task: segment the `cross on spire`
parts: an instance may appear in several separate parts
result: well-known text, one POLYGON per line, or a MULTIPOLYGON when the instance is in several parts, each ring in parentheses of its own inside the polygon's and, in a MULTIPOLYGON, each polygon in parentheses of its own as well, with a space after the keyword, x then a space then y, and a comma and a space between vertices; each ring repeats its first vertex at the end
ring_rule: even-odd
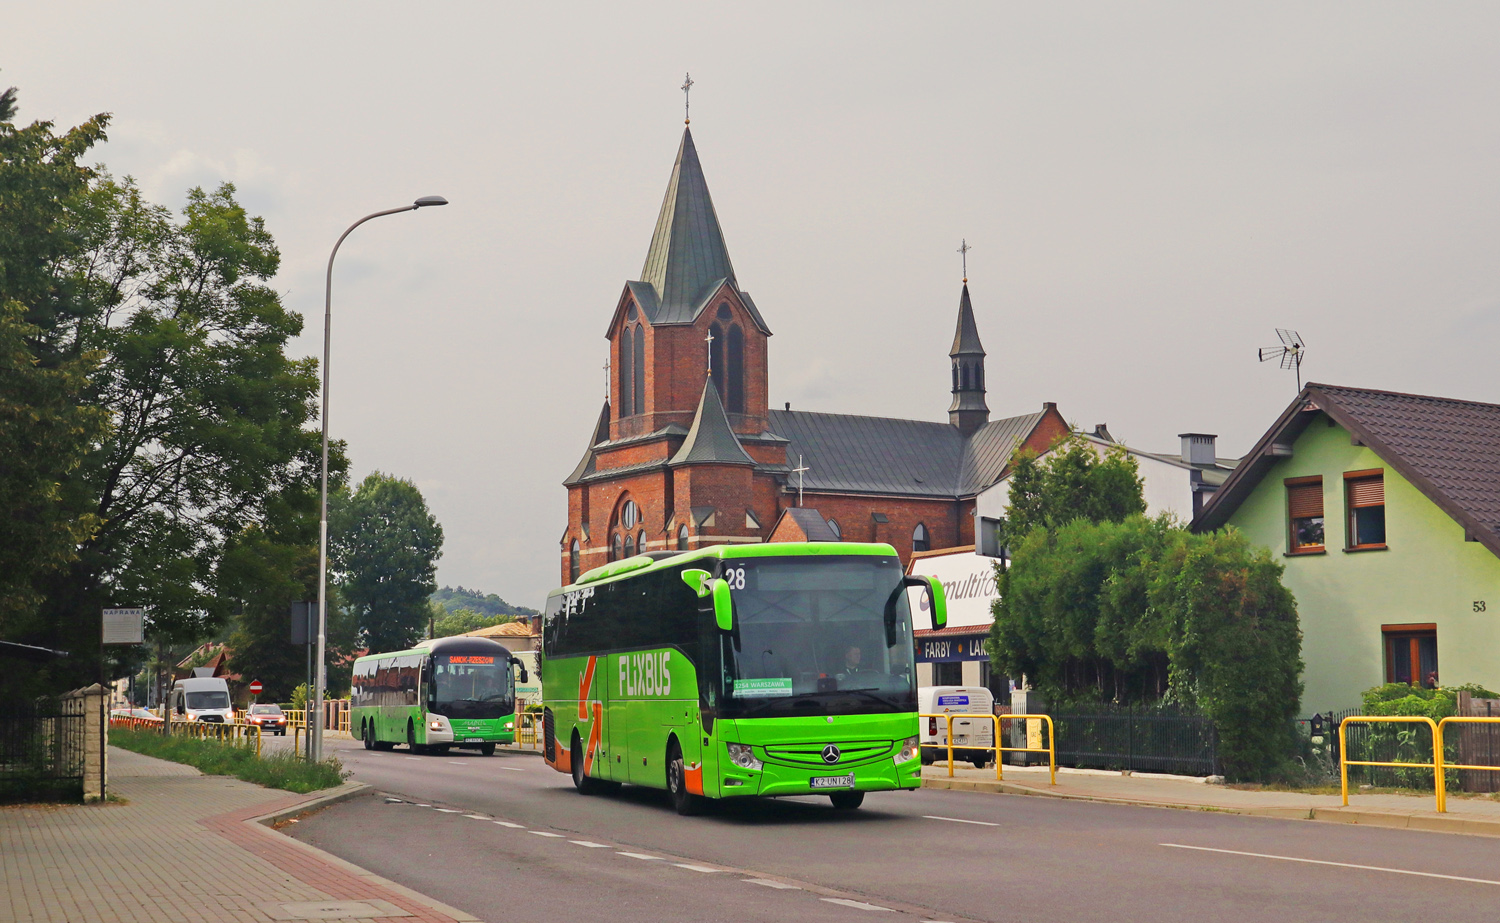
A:
POLYGON ((804 464, 803 456, 799 453, 798 460, 798 467, 791 470, 798 475, 798 498, 797 505, 800 509, 803 503, 804 474, 811 469, 804 464))
POLYGON ((961 254, 963 270, 963 283, 967 284, 967 263, 966 265, 967 252, 973 248, 968 245, 965 238, 957 252, 961 254))
POLYGON ((602 367, 604 372, 605 386, 605 393, 606 401, 609 397, 610 393, 610 361, 607 356, 602 367))
POLYGON ((708 358, 707 370, 710 378, 712 374, 712 343, 715 338, 711 328, 705 338, 708 348, 707 352, 708 358))
POLYGON ((685 125, 690 123, 690 90, 693 83, 689 72, 685 76, 685 81, 681 88, 685 95, 685 125))

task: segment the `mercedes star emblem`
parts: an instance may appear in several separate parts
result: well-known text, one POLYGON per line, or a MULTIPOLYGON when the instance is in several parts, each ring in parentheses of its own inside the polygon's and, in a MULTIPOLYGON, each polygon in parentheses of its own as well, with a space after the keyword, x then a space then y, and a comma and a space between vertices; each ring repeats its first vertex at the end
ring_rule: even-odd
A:
POLYGON ((833 744, 828 744, 822 749, 821 756, 825 763, 830 764, 837 763, 841 756, 841 752, 837 746, 833 744))

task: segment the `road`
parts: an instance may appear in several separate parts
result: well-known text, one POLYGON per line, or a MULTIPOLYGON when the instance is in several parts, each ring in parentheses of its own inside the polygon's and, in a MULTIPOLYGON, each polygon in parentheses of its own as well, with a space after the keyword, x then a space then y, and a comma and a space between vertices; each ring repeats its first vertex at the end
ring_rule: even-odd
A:
POLYGON ((1500 919, 1500 842, 1485 838, 975 793, 932 791, 872 794, 858 812, 835 812, 822 797, 725 803, 701 817, 678 817, 658 792, 626 788, 616 795, 583 797, 532 753, 413 755, 404 750, 365 751, 352 741, 329 742, 357 778, 377 791, 310 816, 288 831, 314 845, 493 923, 510 920, 707 921, 857 921, 866 917, 950 921, 1203 921, 1456 921, 1500 919))

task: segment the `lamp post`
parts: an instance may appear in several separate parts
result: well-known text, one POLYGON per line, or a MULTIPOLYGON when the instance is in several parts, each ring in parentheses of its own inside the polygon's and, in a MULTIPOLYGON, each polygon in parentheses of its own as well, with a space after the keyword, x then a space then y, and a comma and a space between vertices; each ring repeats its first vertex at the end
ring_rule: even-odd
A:
POLYGON ((331 288, 334 260, 342 243, 357 227, 375 218, 419 209, 425 207, 447 205, 447 200, 440 196, 424 196, 407 206, 375 212, 356 221, 339 237, 330 255, 326 273, 321 417, 322 464, 321 471, 317 650, 316 654, 317 666, 314 683, 310 698, 312 715, 308 723, 310 743, 309 754, 313 761, 322 759, 324 722, 323 709, 323 691, 326 681, 327 546, 328 528, 328 428, 331 313, 331 288))

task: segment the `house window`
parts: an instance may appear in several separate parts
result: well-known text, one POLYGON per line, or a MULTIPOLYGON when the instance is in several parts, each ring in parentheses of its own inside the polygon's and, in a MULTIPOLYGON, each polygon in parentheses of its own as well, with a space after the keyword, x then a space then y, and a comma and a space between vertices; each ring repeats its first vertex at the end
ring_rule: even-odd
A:
POLYGON ((933 664, 933 686, 962 686, 962 662, 939 662, 933 664))
POLYGON ((1348 472, 1344 474, 1348 520, 1346 545, 1349 549, 1384 548, 1386 540, 1383 471, 1370 471, 1348 472))
POLYGON ((1321 476, 1287 479, 1285 483, 1287 492, 1288 512, 1290 526, 1289 549, 1292 554, 1318 552, 1324 551, 1324 515, 1322 481, 1321 476))
POLYGON ((914 552, 924 552, 930 550, 930 540, 928 531, 924 524, 919 523, 915 528, 912 535, 912 548, 914 552))
POLYGON ((580 575, 580 547, 579 543, 576 539, 571 542, 569 553, 569 582, 573 583, 577 581, 580 575))
POLYGON ((830 518, 826 521, 828 526, 837 539, 842 540, 843 536, 842 535, 841 528, 835 519, 830 518))
POLYGON ((1423 624, 1382 625, 1385 652, 1386 670, 1386 682, 1435 687, 1438 683, 1438 664, 1435 623, 1423 624))
POLYGON ((677 534, 677 550, 682 551, 689 550, 689 531, 687 526, 684 524, 679 527, 677 534))

